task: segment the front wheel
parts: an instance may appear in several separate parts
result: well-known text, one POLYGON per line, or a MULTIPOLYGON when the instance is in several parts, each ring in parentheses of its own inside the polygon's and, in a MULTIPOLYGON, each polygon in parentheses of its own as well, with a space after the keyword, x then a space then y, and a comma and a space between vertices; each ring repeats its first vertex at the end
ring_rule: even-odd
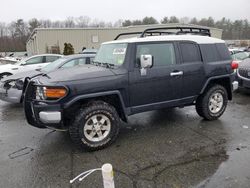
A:
POLYGON ((70 127, 69 126, 69 131, 71 138, 75 144, 81 148, 89 150, 97 150, 102 149, 111 144, 115 140, 117 136, 119 131, 120 119, 114 107, 104 102, 98 101, 100 102, 95 102, 79 110, 78 114, 76 116, 74 121, 70 127))
POLYGON ((196 102, 196 110, 198 114, 202 117, 207 120, 215 120, 219 118, 224 112, 227 106, 228 100, 228 95, 226 90, 223 86, 219 85, 213 85, 215 86, 211 86, 205 93, 198 97, 197 101, 196 102))

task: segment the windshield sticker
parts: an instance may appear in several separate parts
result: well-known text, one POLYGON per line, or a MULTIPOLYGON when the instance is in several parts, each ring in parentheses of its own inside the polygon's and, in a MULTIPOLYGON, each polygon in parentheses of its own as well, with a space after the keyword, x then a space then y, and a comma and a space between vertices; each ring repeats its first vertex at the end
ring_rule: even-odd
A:
POLYGON ((118 59, 117 62, 117 64, 123 64, 123 60, 122 59, 118 59))
POLYGON ((113 51, 113 55, 124 55, 126 51, 126 48, 115 48, 113 51))

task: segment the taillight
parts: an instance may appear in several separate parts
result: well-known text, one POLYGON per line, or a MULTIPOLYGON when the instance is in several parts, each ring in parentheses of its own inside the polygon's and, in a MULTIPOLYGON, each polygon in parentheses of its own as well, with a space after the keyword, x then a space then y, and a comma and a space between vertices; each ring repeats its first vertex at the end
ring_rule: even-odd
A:
POLYGON ((238 62, 234 61, 232 61, 231 66, 231 67, 233 70, 238 69, 238 62))

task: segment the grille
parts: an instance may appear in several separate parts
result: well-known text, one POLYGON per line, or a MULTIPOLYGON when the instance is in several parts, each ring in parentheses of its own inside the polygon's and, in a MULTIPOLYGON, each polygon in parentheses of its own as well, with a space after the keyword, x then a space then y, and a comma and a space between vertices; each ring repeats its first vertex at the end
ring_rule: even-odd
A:
POLYGON ((248 68, 239 68, 238 71, 239 75, 245 78, 246 78, 250 79, 250 69, 248 68))

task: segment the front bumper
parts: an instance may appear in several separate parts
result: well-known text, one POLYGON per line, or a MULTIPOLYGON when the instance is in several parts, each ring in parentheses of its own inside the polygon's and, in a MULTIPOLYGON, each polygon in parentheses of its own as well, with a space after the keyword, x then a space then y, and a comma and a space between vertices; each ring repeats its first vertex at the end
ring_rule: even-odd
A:
POLYGON ((65 127, 64 128, 63 117, 63 109, 61 104, 57 104, 49 102, 45 102, 39 101, 34 98, 35 93, 33 84, 30 82, 27 87, 25 92, 24 99, 24 109, 26 118, 29 124, 35 127, 40 128, 49 128, 57 130, 61 130, 63 131, 69 129, 65 127))
POLYGON ((12 103, 21 103, 22 95, 22 90, 18 90, 17 88, 12 88, 12 87, 8 89, 6 89, 2 86, 4 85, 2 83, 0 86, 0 100, 1 100, 12 103))
POLYGON ((239 83, 239 87, 248 88, 250 88, 250 79, 245 77, 241 76, 237 70, 237 79, 239 83))

